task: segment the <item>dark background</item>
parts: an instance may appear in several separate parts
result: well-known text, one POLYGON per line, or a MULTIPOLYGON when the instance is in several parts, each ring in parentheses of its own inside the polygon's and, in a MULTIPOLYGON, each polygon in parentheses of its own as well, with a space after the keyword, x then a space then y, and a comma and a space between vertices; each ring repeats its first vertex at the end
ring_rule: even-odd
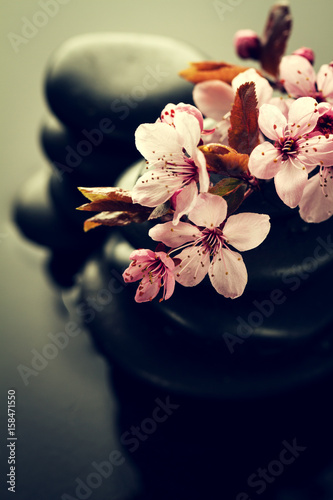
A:
MULTIPOLYGON (((120 449, 115 423, 120 407, 110 380, 110 368, 94 348, 87 332, 83 331, 71 339, 67 347, 36 376, 30 378, 26 387, 17 369, 20 364, 31 366, 32 350, 40 351, 49 341, 48 334, 62 331, 69 320, 63 301, 68 293, 55 286, 45 270, 49 251, 23 239, 12 221, 12 205, 16 195, 27 179, 42 167, 48 168, 39 147, 38 129, 48 109, 43 94, 44 70, 50 55, 63 41, 74 35, 98 31, 130 31, 161 34, 182 39, 204 50, 210 59, 238 62, 232 47, 232 36, 237 29, 249 28, 262 32, 268 9, 273 2, 254 0, 216 2, 208 0, 129 1, 99 0, 71 0, 59 7, 59 12, 25 45, 20 45, 16 53, 7 37, 10 32, 21 34, 24 16, 30 20, 40 7, 37 1, 20 1, 1 0, 1 45, 2 61, 1 84, 1 157, 0 208, 1 348, 0 360, 1 380, 1 455, 3 459, 0 475, 1 498, 13 497, 6 490, 7 458, 6 439, 7 390, 15 388, 17 401, 17 482, 15 499, 60 499, 65 492, 74 497, 77 477, 83 480, 94 470, 92 463, 106 461, 113 450, 120 449), (231 7, 223 13, 223 4, 231 7)), ((288 53, 303 45, 313 48, 317 56, 316 69, 332 59, 332 20, 333 8, 331 0, 290 0, 291 8, 294 18, 294 28, 288 47, 288 53)), ((140 475, 130 456, 114 473, 88 496, 93 499, 130 499, 134 491, 140 493, 140 475)), ((254 463, 252 468, 239 475, 239 490, 232 496, 225 496, 223 481, 215 489, 214 498, 236 498, 248 476, 258 467, 254 463)), ((133 420, 126 423, 128 429, 150 415, 155 405, 156 392, 146 395, 147 411, 140 418, 133 409, 133 420)), ((288 496, 273 497, 282 499, 313 498, 292 493, 288 496)), ((206 469, 210 457, 202 457, 206 469)), ((181 498, 194 498, 184 491, 181 498)), ((202 430, 193 429, 199 436, 202 430)), ((223 471, 216 471, 223 479, 223 471)), ((273 460, 278 449, 270 456, 273 460)), ((168 481, 167 473, 163 480, 168 481)))

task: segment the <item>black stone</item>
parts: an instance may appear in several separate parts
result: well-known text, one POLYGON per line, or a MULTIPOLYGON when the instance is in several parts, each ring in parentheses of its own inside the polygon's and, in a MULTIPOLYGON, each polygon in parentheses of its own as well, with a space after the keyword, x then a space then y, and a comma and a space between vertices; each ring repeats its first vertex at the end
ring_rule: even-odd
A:
POLYGON ((62 252, 67 251, 77 252, 77 254, 90 252, 99 245, 104 238, 106 233, 103 228, 94 234, 92 233, 84 233, 83 228, 73 224, 69 219, 55 204, 51 195, 50 183, 52 172, 45 167, 41 169, 24 184, 17 195, 13 208, 13 217, 18 227, 25 237, 40 245, 45 246, 53 250, 62 252))
MULTIPOLYGON (((217 294, 207 278, 198 287, 189 288, 177 286, 174 294, 168 301, 137 304, 133 301, 137 283, 125 286, 121 279, 121 273, 129 265, 129 255, 134 248, 150 247, 155 249, 156 243, 147 241, 148 224, 132 225, 113 233, 104 245, 104 250, 94 256, 82 278, 82 301, 91 296, 97 296, 101 289, 109 290, 111 299, 95 316, 89 327, 95 339, 109 359, 136 376, 178 392, 214 397, 251 397, 283 391, 306 384, 333 371, 333 311, 330 305, 330 292, 333 275, 332 220, 319 224, 305 224, 294 210, 282 211, 278 216, 275 206, 272 210, 272 228, 266 240, 258 248, 242 254, 250 276, 244 295, 237 299, 227 299, 217 294), (115 274, 119 279, 118 289, 113 287, 115 274)), ((120 178, 117 185, 127 188, 134 183, 142 166, 137 163, 120 178)))
POLYGON ((44 152, 59 179, 77 186, 91 187, 98 186, 111 186, 119 175, 132 163, 141 157, 135 146, 134 137, 130 137, 129 141, 122 141, 117 139, 105 141, 105 137, 100 133, 89 133, 76 132, 63 126, 60 122, 50 115, 42 125, 40 133, 40 140, 44 152))
POLYGON ((48 68, 46 82, 46 95, 50 106, 55 115, 66 125, 77 130, 90 132, 94 129, 103 132, 105 139, 117 137, 125 139, 132 138, 137 127, 143 122, 154 122, 165 105, 170 102, 192 102, 192 93, 193 85, 178 76, 178 72, 187 67, 189 62, 203 60, 203 54, 191 46, 183 42, 156 35, 125 33, 96 33, 82 35, 68 40, 55 52, 48 68))

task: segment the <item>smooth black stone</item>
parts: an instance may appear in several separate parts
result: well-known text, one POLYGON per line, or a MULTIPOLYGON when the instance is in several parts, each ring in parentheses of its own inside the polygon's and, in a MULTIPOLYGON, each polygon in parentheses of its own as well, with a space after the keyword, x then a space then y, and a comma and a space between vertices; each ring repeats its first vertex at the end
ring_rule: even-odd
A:
POLYGON ((89 212, 77 210, 78 207, 90 201, 87 198, 83 196, 76 186, 72 184, 68 178, 60 178, 56 173, 52 173, 50 180, 50 194, 55 207, 61 217, 65 218, 69 222, 81 230, 83 230, 84 221, 95 214, 95 212, 89 212))
POLYGON ((234 352, 230 352, 222 336, 224 320, 229 302, 223 301, 226 308, 207 309, 206 294, 202 291, 199 303, 197 296, 186 301, 182 292, 174 297, 172 306, 177 302, 182 304, 182 311, 174 309, 169 315, 152 303, 136 304, 134 300, 135 287, 121 282, 121 271, 128 263, 128 255, 132 248, 123 238, 115 235, 86 264, 80 276, 80 294, 69 309, 82 322, 87 325, 97 347, 113 365, 146 382, 177 394, 208 398, 243 399, 273 396, 306 387, 333 374, 333 332, 331 327, 320 335, 314 335, 311 343, 303 339, 261 337, 254 334, 240 344, 236 344, 234 352), (193 329, 193 324, 187 325, 188 313, 194 313, 202 328, 200 338, 193 329), (214 314, 215 331, 209 330, 206 321, 210 314, 214 314), (221 335, 216 335, 217 329, 221 335))
POLYGON ((119 175, 132 163, 141 157, 135 146, 134 136, 128 142, 117 139, 105 141, 105 137, 101 133, 84 134, 65 127, 52 116, 48 116, 40 129, 40 140, 44 152, 58 176, 59 180, 63 180, 76 186, 92 187, 97 186, 111 186, 119 175))
POLYGON ((47 100, 53 112, 65 125, 77 130, 103 129, 104 137, 132 138, 137 127, 143 122, 153 122, 158 118, 163 107, 170 102, 183 102, 192 103, 192 93, 193 85, 179 77, 178 72, 187 67, 189 62, 203 60, 203 54, 188 44, 169 38, 156 35, 125 33, 96 33, 77 36, 65 42, 55 53, 49 64, 45 85, 47 100))
MULTIPOLYGON (((195 288, 177 287, 171 299, 160 303, 156 298, 152 303, 136 304, 133 300, 138 283, 126 286, 122 284, 100 311, 95 314, 89 328, 110 359, 135 375, 180 392, 213 396, 244 397, 277 392, 308 383, 333 371, 333 311, 330 305, 330 291, 333 275, 332 220, 319 224, 305 224, 295 211, 277 211, 274 205, 271 216, 272 228, 266 239, 257 249, 242 253, 250 276, 243 296, 233 300, 224 298, 215 292, 207 278, 195 288), (213 384, 218 379, 218 388, 213 384)), ((89 272, 83 272, 82 289, 82 300, 108 289, 113 273, 120 275, 129 264, 129 254, 136 248, 155 248, 156 244, 147 238, 148 228, 155 222, 124 227, 110 236, 104 246, 104 253, 99 253, 87 267, 89 272)), ((141 162, 134 165, 118 180, 117 185, 131 189, 143 168, 141 162)))
POLYGON ((94 234, 90 233, 84 233, 83 229, 72 224, 69 220, 55 205, 51 196, 50 189, 50 180, 52 172, 46 168, 40 170, 23 185, 15 200, 13 208, 13 217, 16 224, 25 237, 40 245, 48 247, 53 250, 60 251, 66 251, 70 250, 79 254, 84 253, 97 247, 105 237, 105 233, 103 229, 94 234))

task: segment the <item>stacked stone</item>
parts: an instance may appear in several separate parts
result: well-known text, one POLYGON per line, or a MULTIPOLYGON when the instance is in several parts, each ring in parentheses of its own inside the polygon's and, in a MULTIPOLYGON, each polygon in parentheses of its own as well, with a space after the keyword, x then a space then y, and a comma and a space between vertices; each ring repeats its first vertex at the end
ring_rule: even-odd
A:
POLYGON ((75 208, 87 201, 80 193, 76 187, 113 186, 120 172, 141 157, 135 147, 134 132, 141 122, 155 122, 163 107, 169 102, 192 102, 192 85, 179 78, 178 72, 188 66, 188 62, 202 60, 202 53, 182 42, 155 35, 120 33, 97 33, 78 36, 67 41, 52 55, 46 75, 45 86, 47 102, 52 113, 41 127, 41 144, 50 167, 41 169, 23 188, 15 206, 15 219, 24 235, 38 244, 48 247, 54 252, 61 255, 63 263, 79 260, 79 255, 88 253, 106 236, 105 228, 100 228, 92 233, 83 233, 83 222, 88 216, 75 208))

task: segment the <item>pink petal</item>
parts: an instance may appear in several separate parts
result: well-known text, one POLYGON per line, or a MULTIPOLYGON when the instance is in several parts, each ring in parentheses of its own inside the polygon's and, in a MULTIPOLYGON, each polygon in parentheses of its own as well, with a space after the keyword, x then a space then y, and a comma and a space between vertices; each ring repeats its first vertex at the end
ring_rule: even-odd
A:
POLYGON ((333 67, 332 62, 330 65, 326 64, 321 67, 317 75, 317 79, 318 91, 322 92, 324 98, 329 102, 333 103, 333 67))
POLYGON ((167 272, 166 276, 164 279, 164 285, 165 293, 164 298, 165 300, 169 299, 172 295, 174 291, 175 287, 175 283, 176 283, 174 274, 171 272, 167 272))
POLYGON ((279 151, 269 142, 265 141, 264 143, 258 145, 252 152, 250 156, 249 161, 248 167, 252 175, 260 179, 270 179, 276 175, 279 170, 281 166, 281 160, 279 157, 279 151))
POLYGON ((294 101, 294 99, 288 99, 290 98, 285 99, 282 97, 274 97, 269 100, 269 104, 275 105, 282 113, 286 118, 287 119, 289 111, 291 105, 294 101))
POLYGON ((180 258, 182 262, 175 268, 176 281, 184 286, 189 287, 195 286, 203 280, 207 273, 210 261, 208 252, 203 253, 202 248, 198 246, 191 246, 191 247, 184 249, 181 253, 177 255, 177 258, 180 258))
POLYGON ((297 55, 290 55, 282 58, 279 69, 280 71, 280 78, 287 92, 293 97, 310 96, 315 95, 316 91, 315 85, 316 77, 315 71, 309 61, 304 57, 297 55))
POLYGON ((333 212, 333 184, 332 179, 328 179, 328 188, 326 192, 327 196, 326 197, 320 186, 321 181, 319 173, 310 178, 307 183, 304 190, 302 198, 299 204, 301 218, 307 222, 312 223, 318 223, 326 220, 332 216, 333 212))
POLYGON ((146 160, 155 165, 164 165, 165 161, 173 161, 175 153, 182 154, 182 148, 181 139, 175 128, 165 123, 158 122, 149 124, 143 124, 138 127, 135 133, 135 142, 138 150, 146 160))
POLYGON ((231 86, 223 82, 215 80, 208 81, 196 84, 193 91, 193 99, 196 105, 204 115, 217 121, 220 121, 226 113, 230 111, 234 100, 234 92, 231 86))
POLYGON ((176 248, 185 244, 189 242, 195 241, 201 234, 200 230, 191 224, 182 222, 180 222, 175 226, 171 221, 163 224, 158 224, 149 230, 149 235, 153 240, 162 242, 166 245, 172 248, 176 248))
POLYGON ((275 175, 275 185, 277 193, 284 203, 291 208, 295 208, 299 204, 307 181, 308 174, 306 169, 298 160, 288 160, 283 162, 282 169, 275 175))
POLYGON ((168 173, 164 167, 159 167, 154 169, 149 170, 138 179, 132 191, 132 198, 134 203, 138 203, 144 206, 151 207, 155 207, 163 203, 169 199, 176 190, 182 187, 182 176, 174 176, 168 175, 168 173))
POLYGON ((264 104, 260 107, 259 112, 258 122, 261 130, 265 136, 274 141, 279 140, 284 134, 284 130, 287 123, 286 117, 282 113, 279 108, 273 105, 269 104, 264 104))
POLYGON ((210 280, 213 286, 218 293, 228 298, 235 298, 241 296, 247 283, 247 271, 241 255, 239 253, 226 249, 222 249, 219 254, 216 254, 209 268, 209 274, 210 280))
POLYGON ((189 213, 194 206, 196 202, 198 194, 197 186, 195 181, 191 181, 188 185, 184 187, 176 197, 176 209, 173 218, 173 224, 178 224, 181 217, 189 213))
POLYGON ((236 76, 232 81, 231 85, 235 93, 240 86, 245 83, 250 82, 255 82, 255 89, 258 102, 258 107, 267 102, 272 98, 273 90, 266 78, 261 77, 255 69, 251 68, 236 76))
POLYGON ((196 205, 191 211, 188 218, 198 226, 203 226, 209 228, 217 227, 225 220, 227 213, 227 203, 222 197, 208 193, 203 193, 198 196, 196 205))
POLYGON ((170 256, 170 255, 164 252, 156 252, 154 253, 170 271, 173 271, 175 266, 174 263, 174 262, 170 256))
POLYGON ((177 113, 174 120, 174 124, 177 131, 181 139, 180 140, 183 147, 191 157, 196 149, 198 144, 200 140, 201 134, 200 126, 198 120, 192 114, 184 113, 177 113))
POLYGON ((319 118, 318 105, 317 101, 311 97, 301 97, 293 102, 290 107, 288 117, 288 122, 291 126, 292 131, 292 135, 296 135, 310 133, 315 127, 319 118))
POLYGON ((333 134, 328 135, 327 137, 319 134, 311 137, 301 143, 300 148, 300 153, 299 158, 302 162, 303 158, 305 165, 310 166, 310 165, 315 166, 320 164, 326 167, 329 167, 333 165, 333 134))
POLYGON ((269 232, 270 228, 269 216, 264 214, 248 213, 242 213, 230 216, 227 220, 223 230, 223 234, 227 239, 226 243, 231 245, 241 251, 244 251, 252 249, 256 247, 263 242, 269 232))
POLYGON ((136 292, 135 301, 139 303, 150 301, 157 296, 160 289, 161 282, 161 278, 156 278, 151 281, 148 276, 142 279, 136 292))
POLYGON ((135 261, 141 262, 149 260, 154 260, 155 258, 155 252, 149 249, 137 249, 132 252, 129 257, 131 261, 132 260, 137 260, 135 261))
POLYGON ((204 124, 202 113, 194 106, 189 104, 179 103, 178 103, 176 107, 176 113, 181 112, 185 112, 192 115, 198 120, 201 132, 203 132, 203 128, 204 124))
POLYGON ((197 147, 192 157, 198 169, 199 182, 200 188, 200 192, 203 193, 208 191, 210 182, 209 175, 207 170, 206 161, 203 153, 197 147))

